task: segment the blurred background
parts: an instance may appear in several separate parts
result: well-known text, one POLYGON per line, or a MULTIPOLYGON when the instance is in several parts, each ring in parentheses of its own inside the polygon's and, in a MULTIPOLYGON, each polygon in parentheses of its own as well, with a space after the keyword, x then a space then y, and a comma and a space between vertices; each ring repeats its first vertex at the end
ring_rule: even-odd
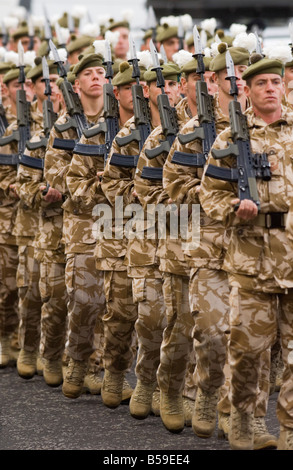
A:
POLYGON ((291 41, 288 26, 293 16, 293 0, 287 0, 170 0, 92 0, 85 0, 81 2, 69 0, 51 0, 47 1, 37 0, 0 0, 0 10, 2 19, 16 11, 18 6, 25 7, 29 13, 41 18, 45 7, 50 19, 53 23, 56 17, 62 16, 65 11, 72 11, 80 6, 87 10, 87 14, 82 17, 81 22, 98 22, 101 17, 106 16, 116 18, 121 16, 121 11, 132 10, 131 29, 138 43, 144 32, 148 27, 147 21, 148 17, 147 13, 150 6, 153 7, 157 20, 164 16, 190 14, 193 20, 193 25, 205 19, 215 17, 219 28, 227 29, 234 22, 247 25, 249 31, 256 31, 263 36, 264 44, 276 41, 287 43, 291 41))

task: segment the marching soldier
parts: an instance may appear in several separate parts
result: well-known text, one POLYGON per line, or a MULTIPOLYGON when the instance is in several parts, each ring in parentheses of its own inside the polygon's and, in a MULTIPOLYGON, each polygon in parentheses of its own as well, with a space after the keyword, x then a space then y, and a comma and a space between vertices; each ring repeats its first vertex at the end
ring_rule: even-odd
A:
MULTIPOLYGON (((66 182, 66 176, 70 167, 75 142, 79 140, 78 133, 78 127, 70 127, 66 130, 66 124, 72 117, 65 112, 56 122, 50 134, 45 159, 45 165, 44 176, 49 185, 60 192, 65 199, 63 206, 63 239, 65 247, 66 263, 65 278, 69 301, 68 306, 68 340, 66 346, 66 353, 70 359, 62 388, 63 394, 69 398, 76 398, 81 395, 89 365, 89 359, 94 350, 94 332, 97 316, 104 308, 104 295, 102 279, 98 280, 92 276, 93 270, 93 250, 95 243, 92 233, 92 221, 91 209, 79 203, 72 201, 66 182), (93 284, 96 288, 95 292, 90 288, 93 284)), ((94 124, 98 122, 103 110, 103 85, 105 81, 105 71, 103 65, 103 57, 98 54, 89 54, 82 57, 73 69, 73 73, 76 77, 75 84, 79 91, 81 103, 84 112, 81 117, 85 116, 87 122, 94 124)))
MULTIPOLYGON (((205 175, 201 183, 200 200, 205 213, 217 223, 222 223, 232 230, 223 262, 223 269, 227 272, 230 289, 229 348, 231 375, 231 418, 229 434, 229 441, 232 449, 253 449, 254 437, 253 425, 256 402, 260 360, 261 355, 276 341, 278 320, 280 325, 282 350, 285 368, 284 379, 278 398, 277 415, 280 422, 281 430, 278 449, 292 449, 292 368, 289 357, 292 338, 292 244, 285 229, 286 216, 291 203, 292 189, 291 149, 292 135, 292 114, 289 109, 281 105, 284 90, 282 81, 283 67, 280 61, 257 56, 254 63, 248 67, 242 76, 246 83, 245 91, 253 106, 246 113, 252 153, 268 156, 271 174, 270 178, 259 177, 256 181, 256 192, 247 193, 242 197, 238 190, 237 184, 212 178, 205 175), (278 311, 277 302, 280 306, 278 311)), ((231 131, 229 127, 217 137, 213 149, 225 149, 231 138, 231 131)), ((234 167, 235 157, 230 156, 216 160, 210 155, 208 162, 218 167, 234 167)))
MULTIPOLYGON (((191 325, 191 317, 188 306, 188 300, 184 304, 184 294, 178 292, 178 302, 175 301, 176 294, 167 293, 168 278, 177 275, 179 280, 186 276, 189 280, 189 274, 184 267, 177 240, 170 240, 169 233, 166 239, 156 240, 156 252, 160 284, 160 293, 165 307, 164 311, 165 323, 161 321, 161 341, 158 360, 157 379, 161 393, 160 415, 166 428, 172 432, 180 432, 185 425, 191 425, 192 406, 190 404, 195 397, 195 390, 192 378, 195 362, 193 356, 190 356, 191 348, 191 333, 187 325, 191 325), (184 377, 188 361, 191 372, 187 370, 185 386, 183 393, 184 398, 181 397, 184 384, 184 377), (179 321, 184 324, 183 328, 177 327, 179 321), (185 342, 181 340, 184 335, 189 339, 185 342), (185 331, 179 339, 179 331, 185 331), (176 354, 173 353, 176 347, 176 354), (178 366, 180 362, 180 371, 178 366)), ((149 180, 143 177, 144 168, 161 169, 168 154, 164 151, 154 158, 148 158, 148 151, 154 151, 160 147, 160 143, 165 139, 161 125, 154 129, 146 141, 140 156, 134 182, 136 193, 143 207, 147 211, 148 204, 168 204, 169 197, 163 189, 161 180, 149 180)), ((183 75, 181 79, 183 91, 186 96, 176 107, 176 113, 178 121, 178 131, 196 112, 195 82, 200 76, 196 73, 197 63, 188 53, 188 62, 179 70, 183 75)), ((138 323, 156 324, 154 320, 158 317, 157 309, 153 309, 154 317, 150 315, 138 319, 138 323)), ((145 73, 145 78, 157 80, 154 72, 145 73)), ((140 395, 143 404, 145 401, 144 394, 140 395)), ((177 98, 171 96, 170 103, 174 105, 172 99, 177 98)), ((144 239, 143 244, 151 243, 144 239)), ((135 392, 131 400, 135 398, 135 392)), ((146 302, 149 298, 145 296, 146 302)), ((139 395, 136 399, 139 402, 139 395)))

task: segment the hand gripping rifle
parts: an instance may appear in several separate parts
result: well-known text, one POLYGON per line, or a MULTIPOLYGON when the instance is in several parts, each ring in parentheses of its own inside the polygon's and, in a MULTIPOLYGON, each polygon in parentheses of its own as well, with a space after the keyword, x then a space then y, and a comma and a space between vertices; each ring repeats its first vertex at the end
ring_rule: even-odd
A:
MULTIPOLYGON (((79 96, 73 89, 72 84, 68 81, 66 68, 59 56, 57 49, 52 40, 48 43, 53 54, 54 60, 58 67, 59 76, 64 79, 60 85, 60 87, 66 106, 67 112, 70 116, 64 124, 53 124, 57 131, 61 133, 70 129, 75 129, 79 139, 82 135, 84 130, 88 128, 88 124, 85 116, 79 96)), ((75 145, 75 139, 58 139, 56 138, 53 145, 54 148, 68 150, 72 151, 75 145)))
POLYGON ((30 139, 30 102, 27 101, 24 87, 25 79, 24 51, 20 40, 18 43, 19 71, 19 76, 18 81, 21 85, 21 89, 17 90, 16 96, 17 106, 17 129, 12 132, 9 136, 0 138, 0 147, 13 142, 17 142, 18 146, 18 153, 16 154, 5 155, 1 154, 1 164, 14 166, 18 164, 21 156, 24 152, 26 146, 26 142, 30 139))
POLYGON ((213 104, 212 102, 213 98, 208 92, 207 85, 204 78, 205 68, 203 59, 204 55, 202 49, 201 39, 196 26, 194 26, 193 33, 194 37, 195 53, 192 57, 196 58, 198 64, 196 72, 200 75, 201 80, 196 82, 196 92, 197 110, 200 127, 195 127, 194 131, 187 134, 179 134, 178 139, 181 144, 186 144, 197 139, 201 140, 202 144, 202 153, 192 154, 185 152, 181 152, 175 151, 171 161, 173 163, 185 166, 191 166, 200 168, 204 166, 211 148, 216 137, 216 131, 213 104))
POLYGON ((105 165, 114 139, 119 130, 119 108, 118 103, 113 91, 112 78, 113 78, 112 57, 110 44, 106 39, 105 44, 105 60, 104 65, 106 65, 106 77, 109 81, 103 85, 103 95, 104 111, 103 115, 106 120, 91 128, 83 130, 83 133, 87 139, 101 133, 105 133, 105 145, 96 145, 77 143, 74 149, 74 153, 77 153, 81 155, 95 157, 104 156, 104 165, 105 165))
MULTIPOLYGON (((228 148, 221 150, 212 150, 212 154, 215 159, 219 159, 231 156, 237 158, 237 168, 224 168, 209 164, 206 171, 206 175, 214 178, 238 183, 238 193, 240 201, 246 199, 252 200, 257 206, 259 210, 260 204, 256 182, 256 178, 261 178, 268 181, 271 177, 269 163, 265 154, 253 154, 251 148, 249 131, 246 116, 242 113, 240 103, 237 101, 238 91, 233 61, 230 52, 226 51, 226 57, 227 75, 226 79, 230 80, 231 84, 230 93, 235 99, 229 103, 229 113, 231 132, 233 143, 229 143, 228 148)), ((234 208, 237 210, 239 205, 234 208)))

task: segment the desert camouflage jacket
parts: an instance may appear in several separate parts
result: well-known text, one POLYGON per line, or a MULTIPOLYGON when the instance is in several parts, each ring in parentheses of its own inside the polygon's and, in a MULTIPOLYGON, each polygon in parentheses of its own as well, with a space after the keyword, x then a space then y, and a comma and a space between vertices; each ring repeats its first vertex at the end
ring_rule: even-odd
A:
MULTIPOLYGON (((204 176, 201 184, 200 199, 202 206, 208 217, 220 222, 231 229, 231 236, 224 259, 223 268, 228 272, 231 285, 251 289, 276 292, 278 289, 293 288, 293 245, 283 225, 284 220, 273 228, 269 228, 271 217, 267 218, 264 214, 279 213, 287 214, 293 195, 293 171, 292 167, 293 137, 293 113, 289 108, 282 106, 282 118, 268 125, 261 119, 255 116, 251 107, 246 111, 253 153, 265 153, 270 163, 271 178, 268 182, 257 178, 257 186, 260 202, 260 213, 254 220, 247 222, 236 217, 231 201, 238 197, 238 188, 237 184, 204 176)), ((218 136, 214 144, 214 149, 225 149, 231 138, 229 127, 218 136)), ((235 167, 235 157, 229 157, 215 160, 210 154, 208 162, 221 167, 235 167)))
MULTIPOLYGON (((73 154, 72 150, 54 149, 54 142, 55 138, 62 139, 71 139, 78 140, 77 134, 75 129, 69 129, 61 133, 57 131, 55 125, 50 132, 45 158, 44 173, 45 180, 62 194, 65 200, 63 204, 63 231, 62 242, 65 246, 65 254, 70 253, 77 253, 92 252, 94 247, 95 241, 92 234, 92 227, 93 221, 91 215, 91 208, 87 208, 81 201, 73 201, 67 185, 66 180, 73 154)), ((63 114, 57 120, 55 124, 62 124, 66 122, 67 114, 63 114)), ((91 117, 91 123, 96 124, 101 116, 91 117)))
MULTIPOLYGON (((174 143, 165 163, 163 171, 163 181, 164 189, 172 200, 178 205, 187 205, 190 214, 189 232, 192 233, 192 224, 197 223, 192 212, 192 207, 199 204, 199 189, 203 172, 203 167, 194 167, 177 164, 172 162, 175 152, 183 152, 189 154, 202 154, 202 144, 200 140, 194 140, 183 145, 177 137, 174 143)), ((200 207, 200 234, 200 244, 193 245, 186 235, 182 246, 181 255, 187 262, 189 267, 199 267, 208 266, 212 269, 220 269, 222 263, 226 236, 224 227, 220 222, 216 222, 206 215, 200 207)), ((229 118, 221 110, 216 96, 214 100, 214 106, 216 133, 218 134, 229 125, 229 118)), ((184 135, 193 132, 194 128, 200 126, 197 115, 185 124, 180 133, 184 135)))
MULTIPOLYGON (((23 208, 18 199, 11 194, 10 185, 16 183, 17 173, 17 166, 0 165, 0 239, 2 243, 15 244, 21 241, 19 239, 16 243, 16 232, 21 229, 21 222, 19 213, 23 212, 23 208), (16 225, 16 216, 18 216, 17 224, 20 224, 19 228, 16 225)), ((37 107, 37 101, 31 104, 31 122, 30 131, 32 135, 41 130, 43 125, 43 116, 37 107)), ((14 141, 0 148, 0 152, 3 154, 18 154, 18 145, 17 141, 14 141)), ((14 118, 2 137, 6 137, 12 134, 13 130, 17 130, 17 122, 14 118)))
MULTIPOLYGON (((135 190, 146 214, 145 233, 139 251, 133 242, 129 244, 129 258, 135 264, 135 258, 142 259, 146 265, 151 264, 157 265, 160 270, 180 274, 187 275, 188 271, 181 248, 181 243, 179 239, 171 239, 169 231, 170 218, 168 211, 164 209, 168 204, 169 196, 162 186, 162 179, 146 179, 143 172, 144 167, 162 169, 167 156, 166 151, 154 158, 148 158, 147 151, 158 147, 161 141, 165 140, 161 126, 157 126, 152 132, 146 141, 140 156, 134 181, 135 185, 135 190), (147 233, 147 229, 149 233, 155 219, 157 224, 152 228, 157 238, 155 240, 149 239, 147 233), (154 218, 153 212, 155 205, 158 209, 154 218), (144 259, 140 254, 144 252, 144 259)), ((187 98, 183 98, 176 107, 179 129, 181 129, 190 118, 191 113, 188 107, 187 98)))

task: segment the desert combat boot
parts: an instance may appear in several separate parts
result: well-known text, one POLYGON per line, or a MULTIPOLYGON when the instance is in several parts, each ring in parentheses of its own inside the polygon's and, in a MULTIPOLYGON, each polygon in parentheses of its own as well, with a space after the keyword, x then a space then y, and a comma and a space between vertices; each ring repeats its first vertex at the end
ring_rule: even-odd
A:
POLYGON ((253 412, 241 412, 232 406, 231 408, 230 427, 228 436, 231 449, 234 450, 254 450, 254 416, 253 412))
POLYGON ((33 378, 37 371, 37 365, 36 367, 37 359, 37 351, 32 351, 34 352, 23 350, 25 349, 21 349, 17 360, 17 369, 19 376, 25 379, 29 379, 33 378))
POLYGON ((49 360, 44 358, 43 361, 43 376, 45 381, 47 385, 53 387, 57 387, 61 385, 63 381, 62 365, 62 361, 61 359, 57 360, 49 360))
POLYGON ((8 337, 1 337, 0 340, 0 368, 5 368, 8 364, 10 360, 10 338, 8 337))
POLYGON ((163 423, 166 429, 173 433, 180 433, 184 428, 185 423, 183 403, 183 398, 181 393, 172 394, 161 391, 160 396, 160 415, 163 423))
POLYGON ((102 386, 101 393, 102 398, 103 402, 107 407, 111 408, 115 408, 119 406, 122 400, 122 395, 124 380, 124 373, 113 373, 106 369, 105 369, 102 386))
POLYGON ((68 398, 72 398, 73 399, 78 398, 82 394, 83 390, 84 379, 88 368, 88 361, 75 361, 74 359, 70 358, 63 383, 62 390, 63 394, 68 398))
POLYGON ((129 407, 130 413, 134 418, 139 419, 144 419, 151 413, 152 399, 153 393, 156 387, 156 383, 144 383, 138 379, 136 386, 131 397, 129 407))
POLYGON ((194 411, 192 418, 192 427, 194 432, 198 437, 203 438, 207 438, 211 437, 214 431, 216 426, 217 410, 217 406, 219 394, 218 391, 210 393, 208 393, 198 388, 197 390, 195 402, 194 411))
POLYGON ((277 450, 293 450, 293 430, 292 428, 288 428, 281 425, 280 428, 280 433, 279 437, 277 450))

